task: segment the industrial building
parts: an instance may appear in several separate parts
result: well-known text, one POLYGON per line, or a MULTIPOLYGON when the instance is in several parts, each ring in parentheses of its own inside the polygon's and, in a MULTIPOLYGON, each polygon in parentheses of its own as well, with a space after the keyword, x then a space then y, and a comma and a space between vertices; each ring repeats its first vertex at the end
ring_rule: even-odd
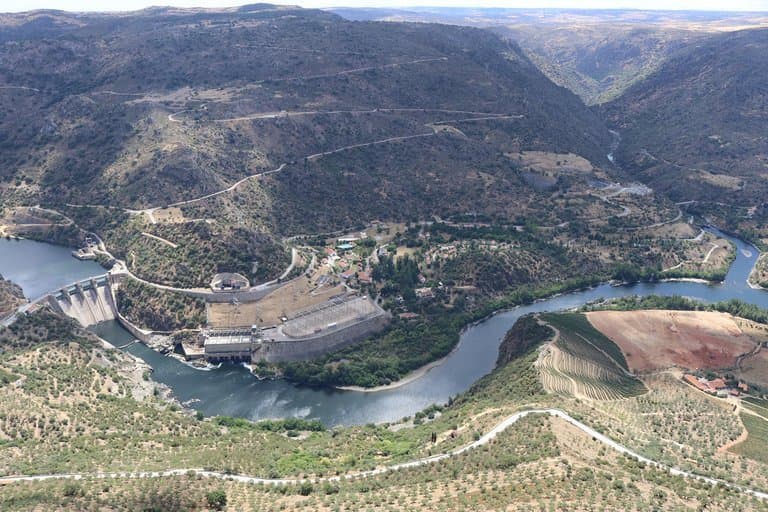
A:
POLYGON ((260 331, 257 326, 253 326, 250 330, 242 329, 215 329, 209 330, 203 333, 204 339, 204 354, 206 359, 213 362, 226 361, 250 361, 255 344, 260 343, 260 331))
POLYGON ((302 311, 285 320, 282 325, 261 330, 256 325, 250 328, 218 329, 207 330, 203 333, 204 353, 206 359, 213 362, 224 361, 267 361, 271 362, 310 359, 361 341, 385 328, 389 322, 391 316, 367 296, 339 297, 338 298, 302 311))
POLYGON ((233 273, 219 273, 214 276, 210 284, 211 290, 215 292, 229 292, 249 289, 250 284, 247 278, 241 274, 233 273))

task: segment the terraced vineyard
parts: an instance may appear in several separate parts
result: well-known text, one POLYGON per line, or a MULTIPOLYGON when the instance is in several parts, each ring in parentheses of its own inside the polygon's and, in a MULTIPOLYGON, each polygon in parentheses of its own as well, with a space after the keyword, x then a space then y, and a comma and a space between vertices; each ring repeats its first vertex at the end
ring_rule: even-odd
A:
POLYGON ((641 382, 612 369, 581 358, 562 350, 555 345, 544 348, 535 365, 540 372, 543 385, 548 392, 576 396, 574 397, 596 400, 616 400, 642 394, 645 390, 641 382))
POLYGON ((763 463, 768 462, 768 400, 760 399, 752 397, 746 397, 741 400, 743 410, 740 415, 742 422, 748 433, 747 439, 738 444, 731 449, 733 452, 763 463))
POLYGON ((545 390, 552 393, 571 395, 576 397, 594 400, 616 400, 639 395, 647 391, 642 382, 628 373, 625 359, 619 348, 610 340, 594 329, 583 314, 544 314, 542 319, 560 332, 555 341, 550 345, 543 348, 536 363, 545 390))

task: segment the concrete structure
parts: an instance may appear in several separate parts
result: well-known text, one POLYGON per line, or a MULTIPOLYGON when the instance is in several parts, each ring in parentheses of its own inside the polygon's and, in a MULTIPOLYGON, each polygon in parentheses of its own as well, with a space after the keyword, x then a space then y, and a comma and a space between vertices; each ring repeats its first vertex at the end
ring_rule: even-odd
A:
POLYGON ((307 360, 361 341, 385 328, 389 322, 391 316, 368 297, 355 296, 336 299, 304 311, 285 321, 283 325, 261 330, 254 326, 250 329, 232 329, 210 330, 203 333, 206 359, 213 362, 222 361, 239 361, 243 360, 277 362, 284 361, 307 360))
POLYGON ((262 341, 254 347, 253 360, 270 362, 304 360, 315 358, 326 353, 334 351, 359 342, 383 330, 389 323, 391 316, 367 296, 337 299, 317 307, 305 311, 288 320, 282 326, 262 331, 262 341))
POLYGON ((86 260, 96 260, 96 254, 89 248, 81 248, 71 252, 72 256, 79 260, 85 261, 86 260))
POLYGON ((224 361, 250 361, 255 344, 259 343, 260 339, 260 331, 257 326, 253 326, 250 330, 236 329, 227 329, 211 330, 204 333, 204 353, 206 359, 213 362, 224 361))
POLYGON ((116 307, 108 276, 98 277, 74 283, 53 293, 47 297, 48 304, 55 310, 78 321, 83 327, 88 327, 103 321, 114 320, 116 316, 116 307))
POLYGON ((210 288, 215 292, 229 292, 243 290, 247 290, 251 287, 248 279, 240 274, 234 273, 221 273, 215 275, 210 284, 210 288))

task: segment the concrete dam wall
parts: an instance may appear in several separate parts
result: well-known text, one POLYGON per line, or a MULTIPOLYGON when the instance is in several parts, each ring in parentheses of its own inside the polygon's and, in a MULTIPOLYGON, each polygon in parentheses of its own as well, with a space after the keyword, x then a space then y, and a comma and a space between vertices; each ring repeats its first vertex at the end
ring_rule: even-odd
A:
POLYGON ((103 321, 114 320, 116 316, 116 308, 108 276, 102 276, 73 284, 49 295, 48 302, 53 309, 76 320, 85 327, 91 326, 103 321))

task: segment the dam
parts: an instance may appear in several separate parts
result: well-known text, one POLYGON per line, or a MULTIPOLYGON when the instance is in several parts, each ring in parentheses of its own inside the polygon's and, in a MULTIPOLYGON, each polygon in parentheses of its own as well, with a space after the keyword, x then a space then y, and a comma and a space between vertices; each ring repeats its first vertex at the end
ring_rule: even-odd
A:
POLYGON ((76 282, 48 295, 44 300, 50 305, 52 309, 76 320, 84 327, 90 327, 99 323, 116 319, 116 306, 109 275, 103 275, 93 278, 76 282))
MULTIPOLYGON (((29 308, 48 305, 52 310, 74 319, 84 327, 91 328, 106 322, 117 322, 137 339, 142 342, 151 344, 154 333, 140 328, 129 321, 118 311, 115 291, 123 280, 129 277, 125 273, 109 273, 72 283, 46 295, 29 304, 29 308)), ((162 336, 167 333, 156 333, 162 336)))

